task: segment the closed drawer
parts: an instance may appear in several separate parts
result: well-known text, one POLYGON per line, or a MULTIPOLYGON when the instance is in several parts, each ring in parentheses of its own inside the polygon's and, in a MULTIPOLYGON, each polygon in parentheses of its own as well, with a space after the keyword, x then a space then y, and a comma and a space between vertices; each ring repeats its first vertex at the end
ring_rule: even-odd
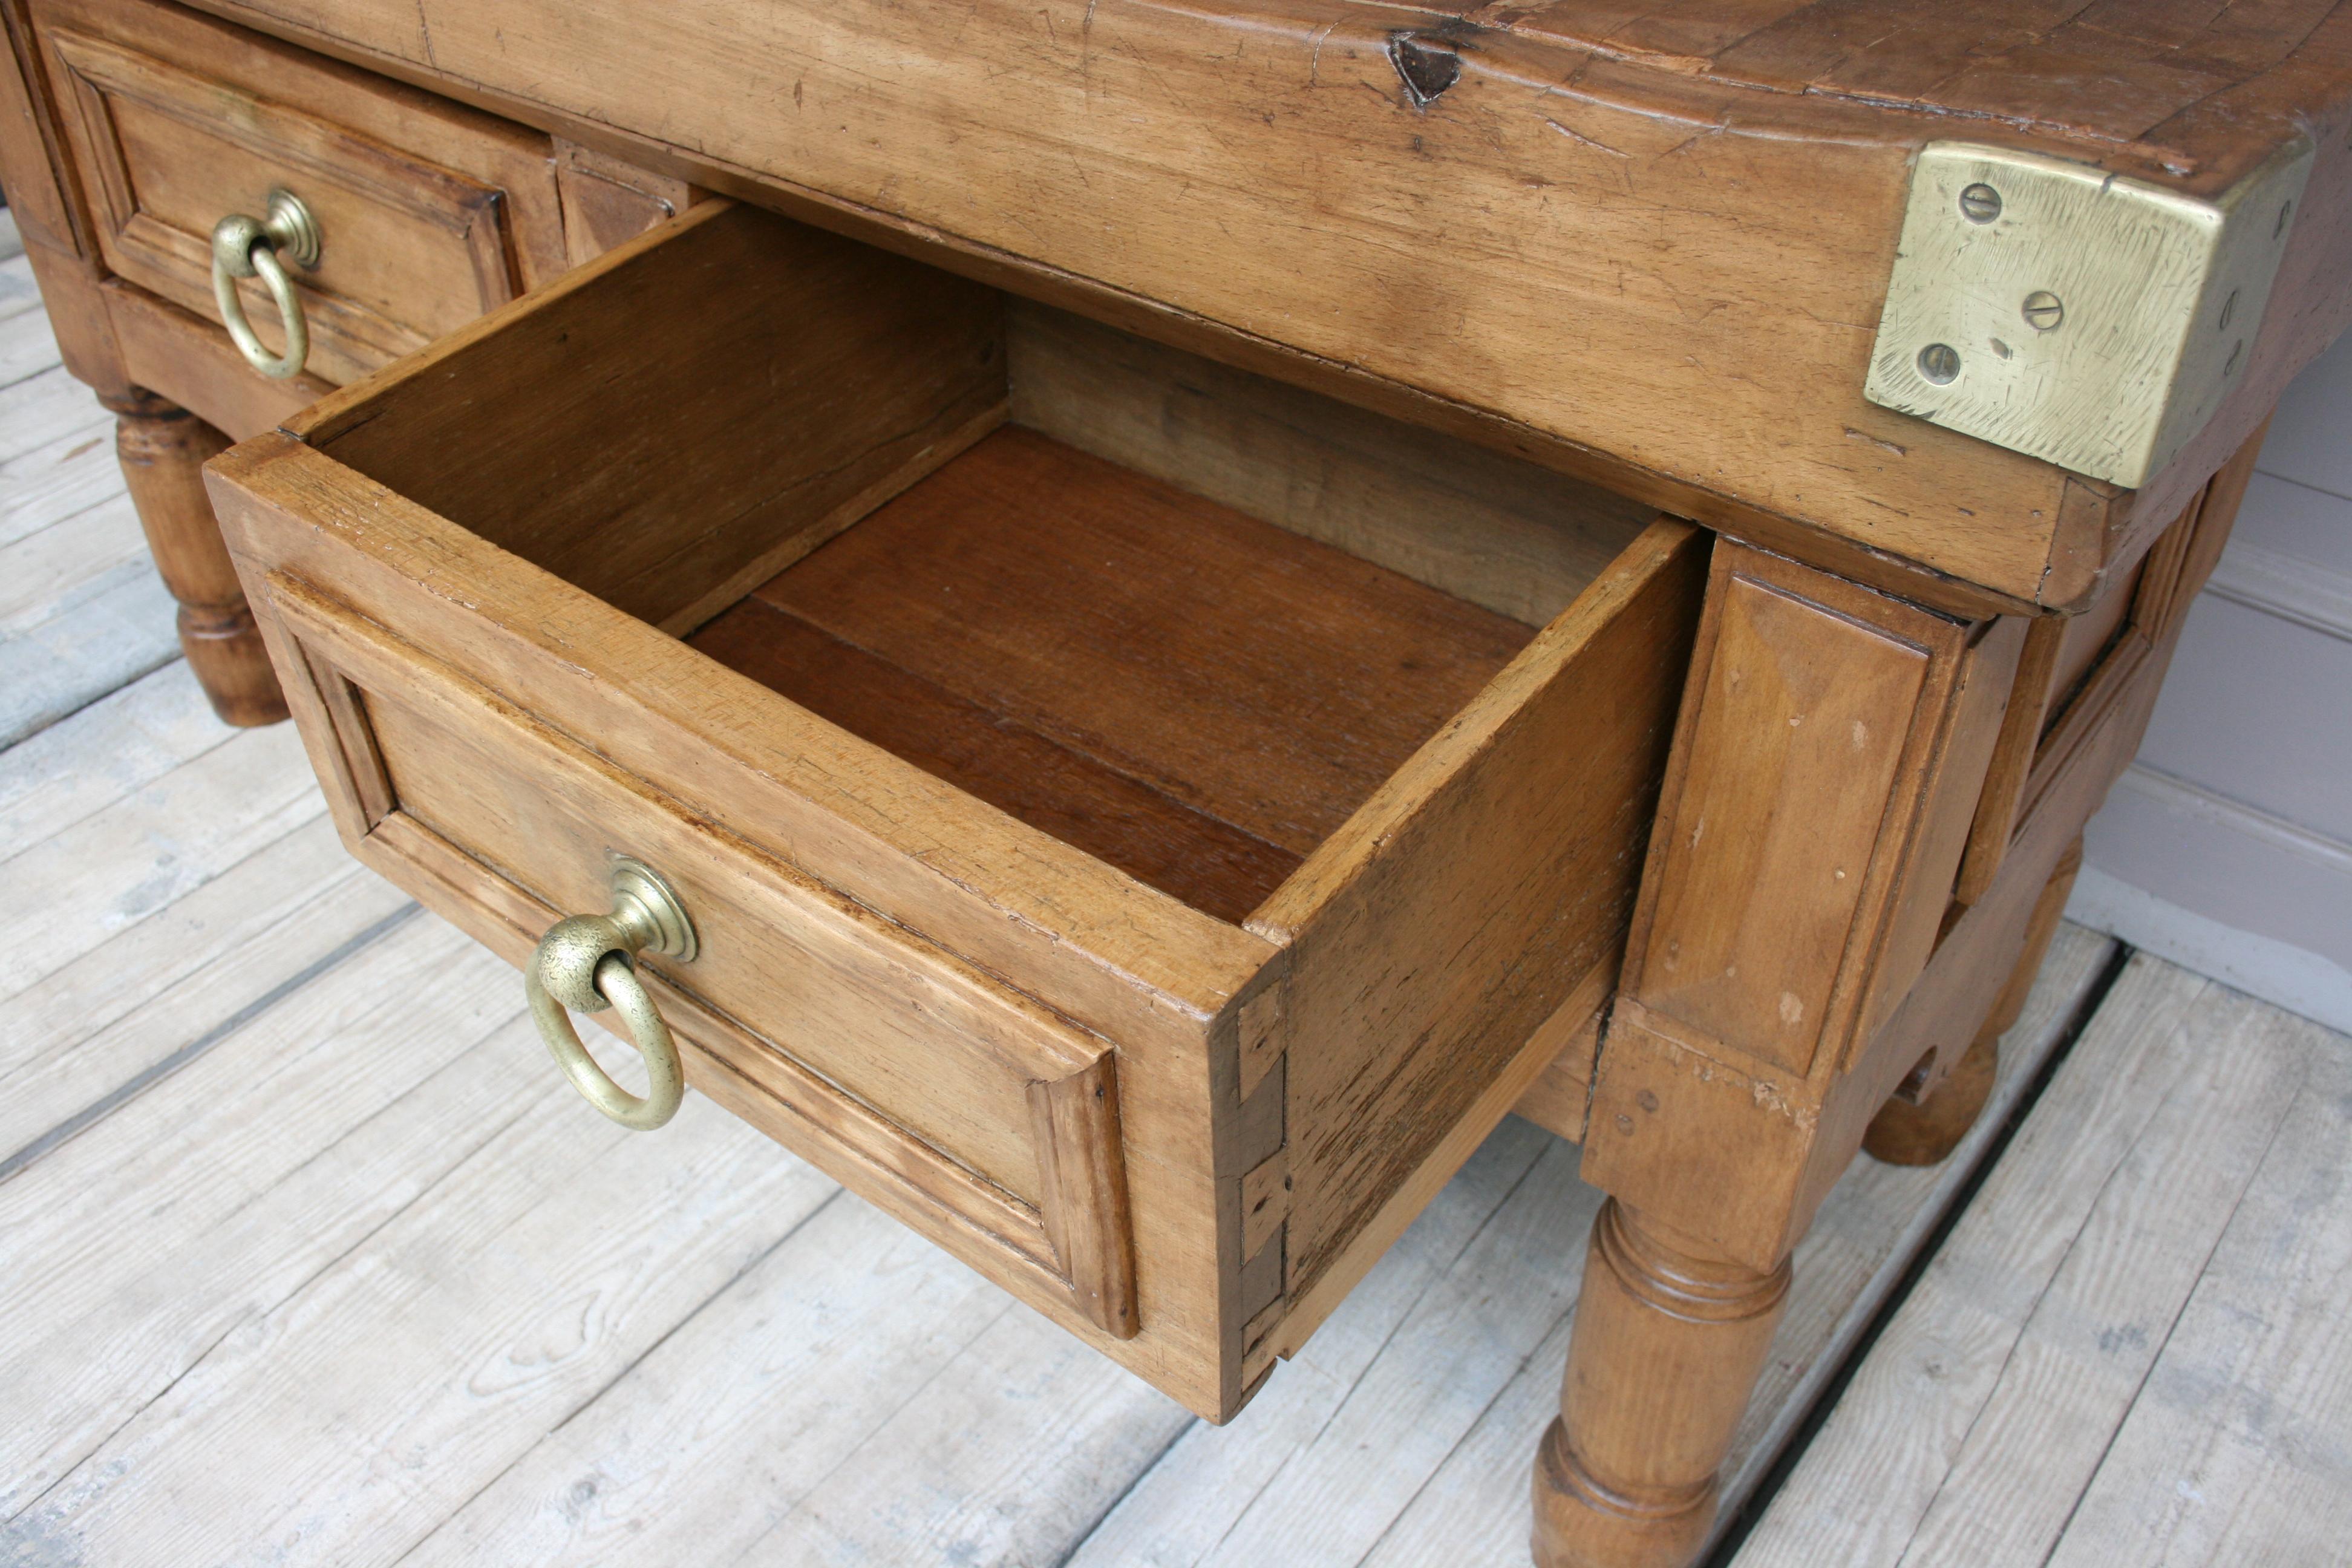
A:
POLYGON ((712 205, 625 247, 216 460, 212 492, 343 833, 358 855, 519 961, 558 913, 600 911, 606 856, 634 855, 670 878, 702 937, 691 963, 647 957, 642 972, 688 1047, 688 1079, 1213 1419, 1228 1415, 1372 1252, 1438 1142, 1592 1011, 1613 974, 1702 591, 1704 536, 1563 478, 1040 307, 752 209, 712 205))
MULTIPOLYGON (((321 240, 315 269, 289 268, 312 336, 308 372, 331 383, 350 381, 455 329, 563 270, 566 252, 551 146, 545 136, 217 21, 150 0, 36 0, 35 24, 107 266, 122 278, 201 317, 219 320, 211 282, 211 228, 231 212, 265 217, 271 191, 284 187, 313 213, 321 240)), ((258 279, 239 286, 247 316, 268 344, 282 343, 282 324, 258 279)))

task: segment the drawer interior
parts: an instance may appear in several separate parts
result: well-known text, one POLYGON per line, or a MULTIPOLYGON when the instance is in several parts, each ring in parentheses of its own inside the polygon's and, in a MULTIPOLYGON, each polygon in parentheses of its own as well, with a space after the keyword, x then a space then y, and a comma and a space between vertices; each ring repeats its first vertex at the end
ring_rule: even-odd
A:
POLYGON ((1015 425, 1003 426, 706 625, 688 640, 719 660, 962 789, 1216 917, 1239 923, 1532 636, 1531 627, 1015 425))
POLYGON ((1217 920, 1239 925, 1635 538, 1650 511, 1560 476, 745 208, 709 215, 582 289, 366 399, 363 416, 313 431, 313 443, 347 466, 635 616, 856 736, 1217 920))

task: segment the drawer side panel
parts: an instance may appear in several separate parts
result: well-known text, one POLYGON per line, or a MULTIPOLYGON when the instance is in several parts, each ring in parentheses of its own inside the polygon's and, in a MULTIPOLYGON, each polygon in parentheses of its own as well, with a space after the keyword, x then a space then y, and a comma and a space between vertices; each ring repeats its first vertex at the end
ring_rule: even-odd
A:
POLYGON ((1621 939, 1633 901, 1704 588, 1706 535, 1664 520, 1645 533, 1257 913, 1251 927, 1290 945, 1291 973, 1278 1027, 1287 1074, 1286 1142, 1294 1200, 1286 1228, 1286 1298, 1298 1300, 1621 939))

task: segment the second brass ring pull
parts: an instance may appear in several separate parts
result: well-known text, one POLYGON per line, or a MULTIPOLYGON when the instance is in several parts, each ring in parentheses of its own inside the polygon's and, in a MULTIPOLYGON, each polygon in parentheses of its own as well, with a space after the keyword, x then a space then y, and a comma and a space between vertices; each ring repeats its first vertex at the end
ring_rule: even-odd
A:
POLYGON ((634 1130, 651 1131, 671 1120, 683 1100, 683 1073, 675 1041, 635 970, 633 954, 646 950, 688 963, 697 954, 698 942, 691 921, 666 879, 638 860, 616 854, 612 858, 613 911, 608 915, 567 917, 548 931, 525 969, 526 994, 543 1041, 575 1088, 608 1118, 634 1130), (614 1081, 585 1049, 566 1011, 596 1012, 616 1006, 646 1066, 648 1082, 645 1096, 633 1095, 614 1081))
POLYGON ((308 269, 318 266, 321 248, 318 225, 305 204, 288 190, 270 191, 266 221, 235 213, 219 220, 212 233, 212 279, 216 305, 230 336, 249 365, 272 379, 289 379, 301 373, 310 345, 307 321, 280 256, 308 269), (238 279, 260 277, 285 326, 286 344, 283 354, 272 356, 252 329, 236 285, 238 279))

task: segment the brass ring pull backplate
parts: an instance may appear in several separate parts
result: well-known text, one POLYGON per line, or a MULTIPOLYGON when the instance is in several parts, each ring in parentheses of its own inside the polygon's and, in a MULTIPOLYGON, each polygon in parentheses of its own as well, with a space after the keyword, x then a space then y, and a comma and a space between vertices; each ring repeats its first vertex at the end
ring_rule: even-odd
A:
POLYGON ((671 1120, 683 1099, 683 1074, 675 1041, 634 968, 634 954, 644 951, 690 963, 699 949, 692 921, 667 880, 639 860, 617 853, 610 856, 614 908, 607 915, 568 917, 548 930, 525 969, 526 995, 544 1042, 575 1088, 610 1119, 634 1130, 651 1131, 671 1120), (567 1011, 596 1012, 616 1006, 647 1069, 648 1086, 644 1097, 630 1094, 608 1076, 583 1046, 567 1011))
POLYGON ((282 187, 269 192, 266 220, 235 213, 218 221, 212 233, 212 279, 216 304, 228 332, 249 365, 272 379, 289 379, 301 373, 310 345, 307 321, 283 263, 288 259, 308 270, 318 267, 321 247, 319 227, 307 205, 282 187), (281 355, 270 355, 252 329, 236 286, 238 279, 260 277, 284 324, 287 344, 281 355))

